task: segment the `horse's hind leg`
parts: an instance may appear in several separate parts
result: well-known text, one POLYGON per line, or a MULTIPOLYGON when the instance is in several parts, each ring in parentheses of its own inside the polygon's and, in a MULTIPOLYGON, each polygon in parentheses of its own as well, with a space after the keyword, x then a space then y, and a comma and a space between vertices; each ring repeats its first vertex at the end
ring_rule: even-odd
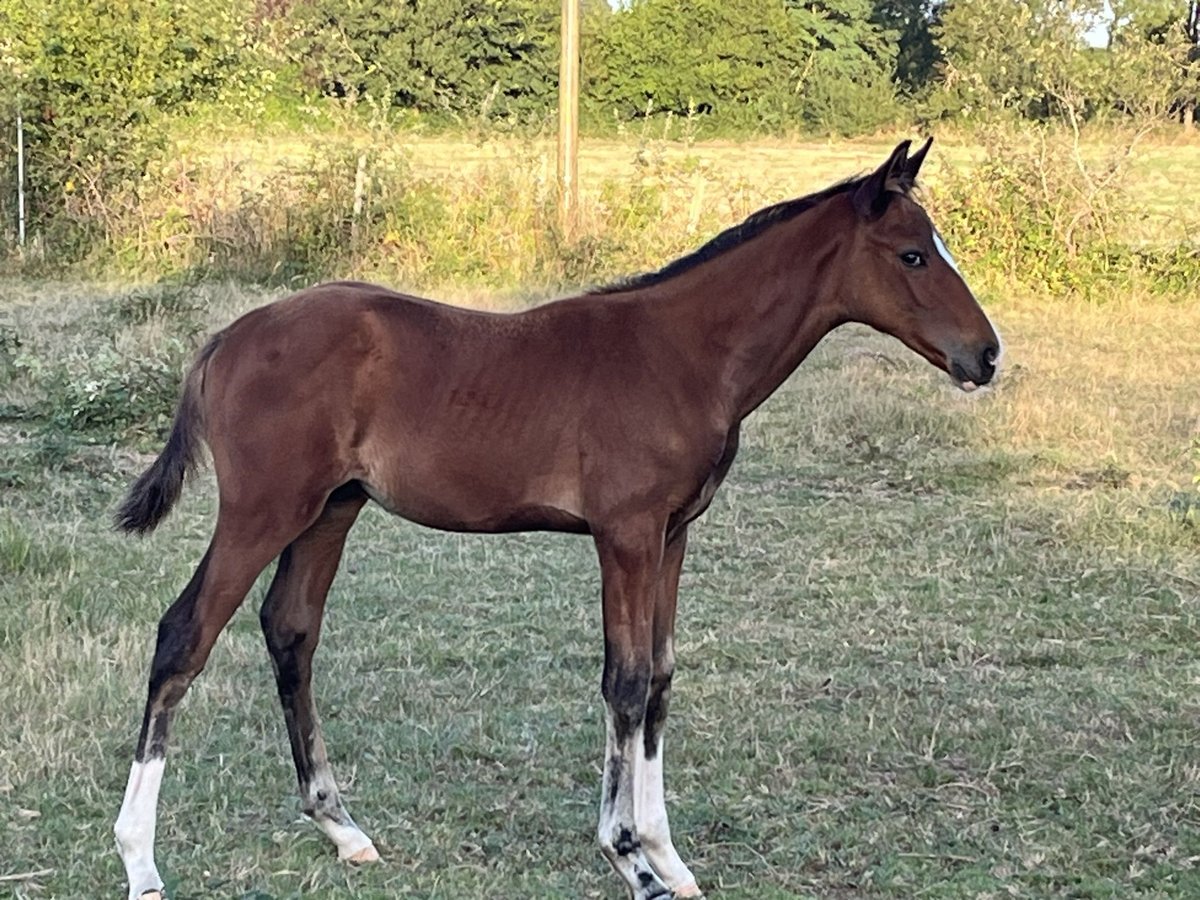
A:
POLYGON ((262 628, 272 660, 294 760, 304 812, 314 820, 337 846, 339 858, 361 863, 379 859, 371 840, 357 827, 341 801, 328 758, 311 689, 312 659, 318 643, 326 597, 341 557, 345 538, 367 498, 356 484, 335 492, 317 521, 282 552, 274 579, 261 609, 262 628))
POLYGON ((161 898, 163 883, 154 861, 154 843, 158 794, 165 765, 165 754, 171 716, 193 680, 202 671, 216 638, 243 599, 259 573, 304 528, 311 516, 281 514, 278 509, 263 508, 258 516, 233 516, 222 510, 209 548, 187 586, 161 619, 150 673, 148 696, 132 768, 114 833, 128 876, 130 900, 161 898))

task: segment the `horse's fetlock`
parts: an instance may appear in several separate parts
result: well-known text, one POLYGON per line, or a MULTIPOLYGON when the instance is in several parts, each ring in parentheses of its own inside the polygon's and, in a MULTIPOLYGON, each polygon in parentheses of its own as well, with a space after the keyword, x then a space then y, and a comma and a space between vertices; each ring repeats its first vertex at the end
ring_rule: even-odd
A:
POLYGON ((631 828, 627 827, 621 827, 614 836, 612 843, 613 848, 618 856, 626 856, 641 849, 641 843, 631 828))
POLYGON ((302 808, 305 815, 314 820, 327 820, 343 825, 346 818, 337 790, 325 787, 310 789, 306 794, 302 804, 302 808))

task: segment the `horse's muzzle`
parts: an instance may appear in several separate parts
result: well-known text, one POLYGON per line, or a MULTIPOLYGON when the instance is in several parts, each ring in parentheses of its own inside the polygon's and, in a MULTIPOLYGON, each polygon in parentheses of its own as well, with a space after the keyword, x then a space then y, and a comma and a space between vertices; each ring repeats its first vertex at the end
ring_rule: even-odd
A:
POLYGON ((951 360, 949 371, 956 383, 965 391, 972 391, 991 382, 995 376, 1000 349, 996 344, 988 344, 974 354, 964 354, 951 360))

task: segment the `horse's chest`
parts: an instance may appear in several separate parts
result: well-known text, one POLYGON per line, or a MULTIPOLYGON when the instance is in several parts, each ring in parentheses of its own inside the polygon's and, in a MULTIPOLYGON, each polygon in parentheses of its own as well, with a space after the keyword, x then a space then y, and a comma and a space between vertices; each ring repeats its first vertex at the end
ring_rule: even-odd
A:
POLYGON ((692 495, 678 510, 672 518, 675 525, 686 524, 698 517, 707 509, 728 472, 736 455, 738 445, 739 431, 736 425, 727 435, 720 453, 715 462, 692 495))
POLYGON ((718 475, 715 471, 700 487, 698 491, 683 507, 677 515, 678 519, 685 523, 693 520, 703 513, 710 504, 723 480, 723 473, 718 475))

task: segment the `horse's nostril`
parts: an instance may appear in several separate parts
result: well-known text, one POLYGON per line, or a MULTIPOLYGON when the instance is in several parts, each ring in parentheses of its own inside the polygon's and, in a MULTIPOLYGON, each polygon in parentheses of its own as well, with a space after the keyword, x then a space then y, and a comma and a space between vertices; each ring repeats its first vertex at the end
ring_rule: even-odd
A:
POLYGON ((994 345, 988 345, 980 352, 977 363, 978 365, 978 377, 974 380, 979 384, 986 384, 990 382, 995 374, 996 368, 995 364, 998 354, 998 348, 994 345))

